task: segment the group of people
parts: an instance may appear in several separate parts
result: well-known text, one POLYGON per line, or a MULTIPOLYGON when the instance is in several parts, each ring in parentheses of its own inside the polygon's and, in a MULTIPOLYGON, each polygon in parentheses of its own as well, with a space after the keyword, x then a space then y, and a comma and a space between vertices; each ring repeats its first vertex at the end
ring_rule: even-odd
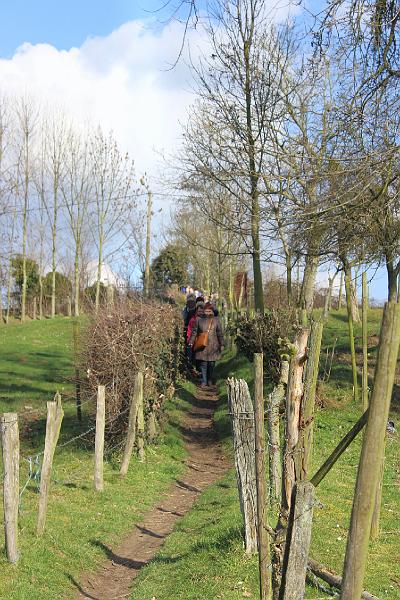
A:
POLYGON ((189 293, 187 297, 186 305, 183 311, 183 315, 185 330, 186 355, 188 360, 194 369, 194 374, 200 377, 201 381, 200 385, 203 389, 214 385, 213 375, 215 363, 219 358, 224 346, 224 341, 222 329, 217 309, 213 303, 209 301, 206 302, 204 296, 193 293, 189 293))

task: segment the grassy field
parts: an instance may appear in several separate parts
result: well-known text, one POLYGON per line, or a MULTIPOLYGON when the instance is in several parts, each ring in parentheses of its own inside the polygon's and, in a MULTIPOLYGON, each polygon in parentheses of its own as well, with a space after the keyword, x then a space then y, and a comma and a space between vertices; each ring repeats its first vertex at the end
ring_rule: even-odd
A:
POLYGON ((107 555, 108 547, 133 525, 183 470, 184 451, 178 426, 181 415, 187 407, 183 393, 168 405, 169 424, 158 444, 148 448, 146 462, 142 464, 133 459, 127 478, 121 482, 119 475, 120 447, 106 453, 105 472, 105 491, 100 494, 93 491, 93 455, 87 448, 86 437, 71 442, 72 438, 87 430, 89 405, 84 407, 82 424, 77 421, 71 383, 72 369, 72 319, 57 319, 9 325, 0 329, 0 353, 1 411, 17 411, 19 415, 21 438, 21 470, 20 475, 21 493, 19 536, 21 557, 17 566, 8 565, 3 550, 0 554, 0 600, 52 600, 73 597, 76 592, 79 574, 94 567, 97 561, 107 555), (36 453, 42 451, 46 415, 45 402, 53 397, 56 389, 63 393, 65 414, 58 448, 55 455, 52 484, 45 535, 41 539, 36 536, 38 494, 37 467, 35 461, 36 453), (28 458, 32 457, 32 471, 28 458))
MULTIPOLYGON (((159 444, 149 448, 145 465, 134 461, 125 482, 118 478, 119 448, 108 454, 105 469, 106 491, 97 495, 92 488, 93 458, 80 439, 57 449, 46 533, 42 539, 37 538, 35 532, 37 512, 37 482, 29 477, 28 457, 42 451, 45 420, 45 404, 59 388, 65 399, 65 416, 60 443, 64 444, 88 427, 86 406, 81 425, 76 420, 72 385, 72 320, 62 318, 0 328, 0 399, 2 411, 19 411, 21 427, 21 500, 20 537, 21 558, 18 566, 8 565, 2 552, 0 559, 0 599, 19 600, 50 600, 74 597, 80 572, 93 568, 97 561, 107 555, 109 546, 130 527, 183 469, 184 453, 177 424, 188 405, 184 398, 192 391, 192 384, 186 384, 173 403, 169 404, 170 424, 159 444)), ((230 472, 222 481, 211 487, 203 494, 193 509, 178 525, 155 560, 140 573, 132 592, 133 600, 206 600, 257 597, 257 559, 244 557, 241 530, 241 519, 234 474, 230 472)), ((344 313, 332 313, 325 328, 320 373, 325 371, 325 352, 337 337, 335 358, 329 380, 320 385, 319 393, 322 404, 317 411, 314 456, 314 468, 318 467, 339 439, 360 415, 360 407, 351 401, 351 375, 348 357, 347 327, 344 313)), ((320 507, 316 508, 312 544, 312 557, 341 572, 361 437, 349 449, 317 490, 320 507)), ((396 434, 388 437, 382 518, 383 531, 380 540, 371 544, 365 588, 381 598, 400 600, 399 534, 400 440, 396 434)), ((252 367, 244 358, 227 353, 218 369, 222 399, 215 416, 215 422, 227 452, 231 452, 229 423, 223 381, 231 373, 247 379, 252 388, 252 367)), ((371 310, 370 331, 370 356, 374 359, 381 312, 371 310)), ((321 592, 308 588, 306 598, 321 598, 321 592)), ((356 334, 359 355, 361 335, 357 325, 356 334)), ((395 405, 394 420, 399 419, 395 405)))
MULTIPOLYGON (((184 600, 258 598, 258 570, 256 557, 246 558, 243 552, 240 511, 234 474, 230 472, 223 481, 212 486, 203 494, 190 513, 178 525, 155 560, 142 570, 132 589, 132 600, 184 600)), ((324 350, 331 348, 335 337, 337 351, 329 380, 319 387, 324 404, 317 409, 313 463, 315 471, 345 433, 359 417, 362 408, 351 401, 351 372, 348 359, 347 325, 345 313, 331 313, 324 333, 321 372, 325 369, 324 350)), ((346 452, 317 490, 319 507, 315 509, 311 553, 313 558, 341 573, 361 442, 361 435, 346 452)), ((380 598, 400 600, 400 567, 398 559, 400 552, 399 535, 400 441, 398 433, 387 438, 385 477, 383 490, 382 533, 379 540, 371 543, 365 585, 366 589, 380 598)), ((246 379, 252 388, 252 366, 242 357, 227 354, 219 366, 220 383, 222 400, 215 416, 215 422, 227 450, 230 451, 230 431, 223 380, 230 374, 246 379)), ((380 325, 381 311, 377 310, 370 313, 370 353, 372 361, 376 353, 376 343, 380 325)), ((326 597, 319 591, 309 586, 306 595, 307 599, 326 597)), ((361 353, 361 329, 356 325, 357 351, 361 353)), ((271 516, 271 524, 276 519, 271 516)))

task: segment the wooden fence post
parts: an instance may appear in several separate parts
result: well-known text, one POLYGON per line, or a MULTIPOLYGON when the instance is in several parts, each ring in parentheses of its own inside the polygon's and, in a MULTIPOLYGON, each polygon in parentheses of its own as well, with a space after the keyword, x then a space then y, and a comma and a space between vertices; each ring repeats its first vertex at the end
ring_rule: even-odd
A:
POLYGON ((132 392, 129 416, 128 430, 127 434, 124 452, 120 470, 121 477, 123 477, 127 474, 132 453, 134 446, 136 434, 136 424, 138 412, 138 408, 140 403, 140 398, 143 394, 143 372, 138 372, 136 376, 133 393, 132 392))
POLYGON ((354 600, 361 597, 368 550, 372 516, 376 500, 376 494, 384 452, 386 430, 400 341, 400 304, 393 302, 388 302, 385 306, 382 322, 378 355, 375 369, 373 390, 371 395, 367 425, 364 435, 358 471, 345 557, 343 575, 342 600, 354 600))
POLYGON ((255 438, 253 406, 247 384, 244 380, 229 378, 227 382, 229 412, 231 419, 233 438, 234 455, 241 511, 244 523, 245 543, 245 551, 249 554, 257 553, 257 533, 256 522, 257 508, 255 462, 255 438))
POLYGON ((268 520, 267 519, 267 492, 265 458, 265 439, 264 416, 263 372, 263 353, 254 353, 254 376, 255 386, 254 407, 255 429, 255 462, 257 497, 257 524, 260 586, 260 600, 268 600, 271 596, 271 573, 270 566, 269 537, 267 531, 268 520))
POLYGON ((362 274, 362 336, 363 356, 362 379, 362 393, 363 411, 367 410, 369 401, 368 398, 368 291, 367 284, 366 273, 365 270, 362 274))
POLYGON ((279 412, 281 403, 283 403, 285 397, 289 371, 289 360, 282 360, 281 367, 280 379, 278 384, 269 396, 268 401, 268 414, 267 425, 268 429, 269 469, 270 505, 274 508, 280 507, 282 483, 282 471, 280 449, 280 417, 279 412))
POLYGON ((309 334, 309 327, 302 327, 297 334, 295 342, 296 354, 292 358, 290 364, 288 385, 287 389, 285 442, 283 484, 282 508, 283 508, 282 514, 284 518, 288 518, 290 509, 293 487, 296 482, 296 449, 299 439, 301 428, 301 406, 304 389, 304 384, 303 375, 305 364, 307 360, 307 346, 309 334))
POLYGON ((99 384, 98 389, 97 400, 96 423, 95 448, 95 457, 94 480, 94 487, 96 491, 103 491, 104 487, 103 476, 104 441, 105 423, 105 386, 99 384))
POLYGON ((284 578, 284 583, 283 600, 303 600, 305 592, 306 575, 308 560, 308 556, 311 539, 311 535, 315 488, 310 482, 301 482, 296 484, 295 493, 295 500, 293 514, 293 521, 291 524, 291 533, 290 540, 287 540, 288 550, 287 566, 284 578))
POLYGON ((138 455, 139 461, 143 462, 145 459, 145 449, 144 444, 145 432, 144 409, 144 403, 143 386, 142 389, 142 393, 138 395, 137 429, 137 435, 138 455))
POLYGON ((19 557, 18 546, 18 520, 19 498, 19 441, 18 418, 17 413, 3 413, 0 420, 1 426, 2 451, 4 471, 4 489, 3 496, 6 551, 9 562, 16 563, 19 557))
POLYGON ((39 536, 43 535, 45 527, 47 504, 51 478, 51 473, 54 454, 60 433, 61 425, 64 414, 61 403, 61 397, 58 391, 55 397, 55 401, 47 402, 47 417, 46 426, 45 447, 40 479, 39 506, 37 528, 37 533, 39 536))

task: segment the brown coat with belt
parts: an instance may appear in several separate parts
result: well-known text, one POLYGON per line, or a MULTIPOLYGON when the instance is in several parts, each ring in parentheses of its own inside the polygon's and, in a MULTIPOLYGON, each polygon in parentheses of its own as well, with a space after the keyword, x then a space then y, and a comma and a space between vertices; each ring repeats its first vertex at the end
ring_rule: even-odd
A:
POLYGON ((189 340, 189 345, 193 346, 197 334, 209 331, 208 341, 208 345, 201 351, 196 352, 195 355, 196 360, 215 361, 220 358, 221 348, 224 344, 222 329, 220 321, 218 317, 204 317, 198 318, 192 330, 189 340))

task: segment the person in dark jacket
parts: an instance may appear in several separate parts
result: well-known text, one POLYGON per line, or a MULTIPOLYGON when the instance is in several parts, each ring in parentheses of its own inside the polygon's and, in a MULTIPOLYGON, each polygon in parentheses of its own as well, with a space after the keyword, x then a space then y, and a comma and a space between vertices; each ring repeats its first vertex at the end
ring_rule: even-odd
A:
POLYGON ((223 349, 224 342, 221 324, 219 318, 215 317, 213 307, 211 303, 206 303, 204 307, 204 316, 197 319, 195 324, 192 329, 189 340, 189 346, 193 347, 196 337, 200 333, 208 332, 208 342, 206 347, 202 350, 195 352, 196 361, 199 361, 202 379, 201 380, 201 387, 212 386, 212 378, 216 360, 218 360, 223 349))

